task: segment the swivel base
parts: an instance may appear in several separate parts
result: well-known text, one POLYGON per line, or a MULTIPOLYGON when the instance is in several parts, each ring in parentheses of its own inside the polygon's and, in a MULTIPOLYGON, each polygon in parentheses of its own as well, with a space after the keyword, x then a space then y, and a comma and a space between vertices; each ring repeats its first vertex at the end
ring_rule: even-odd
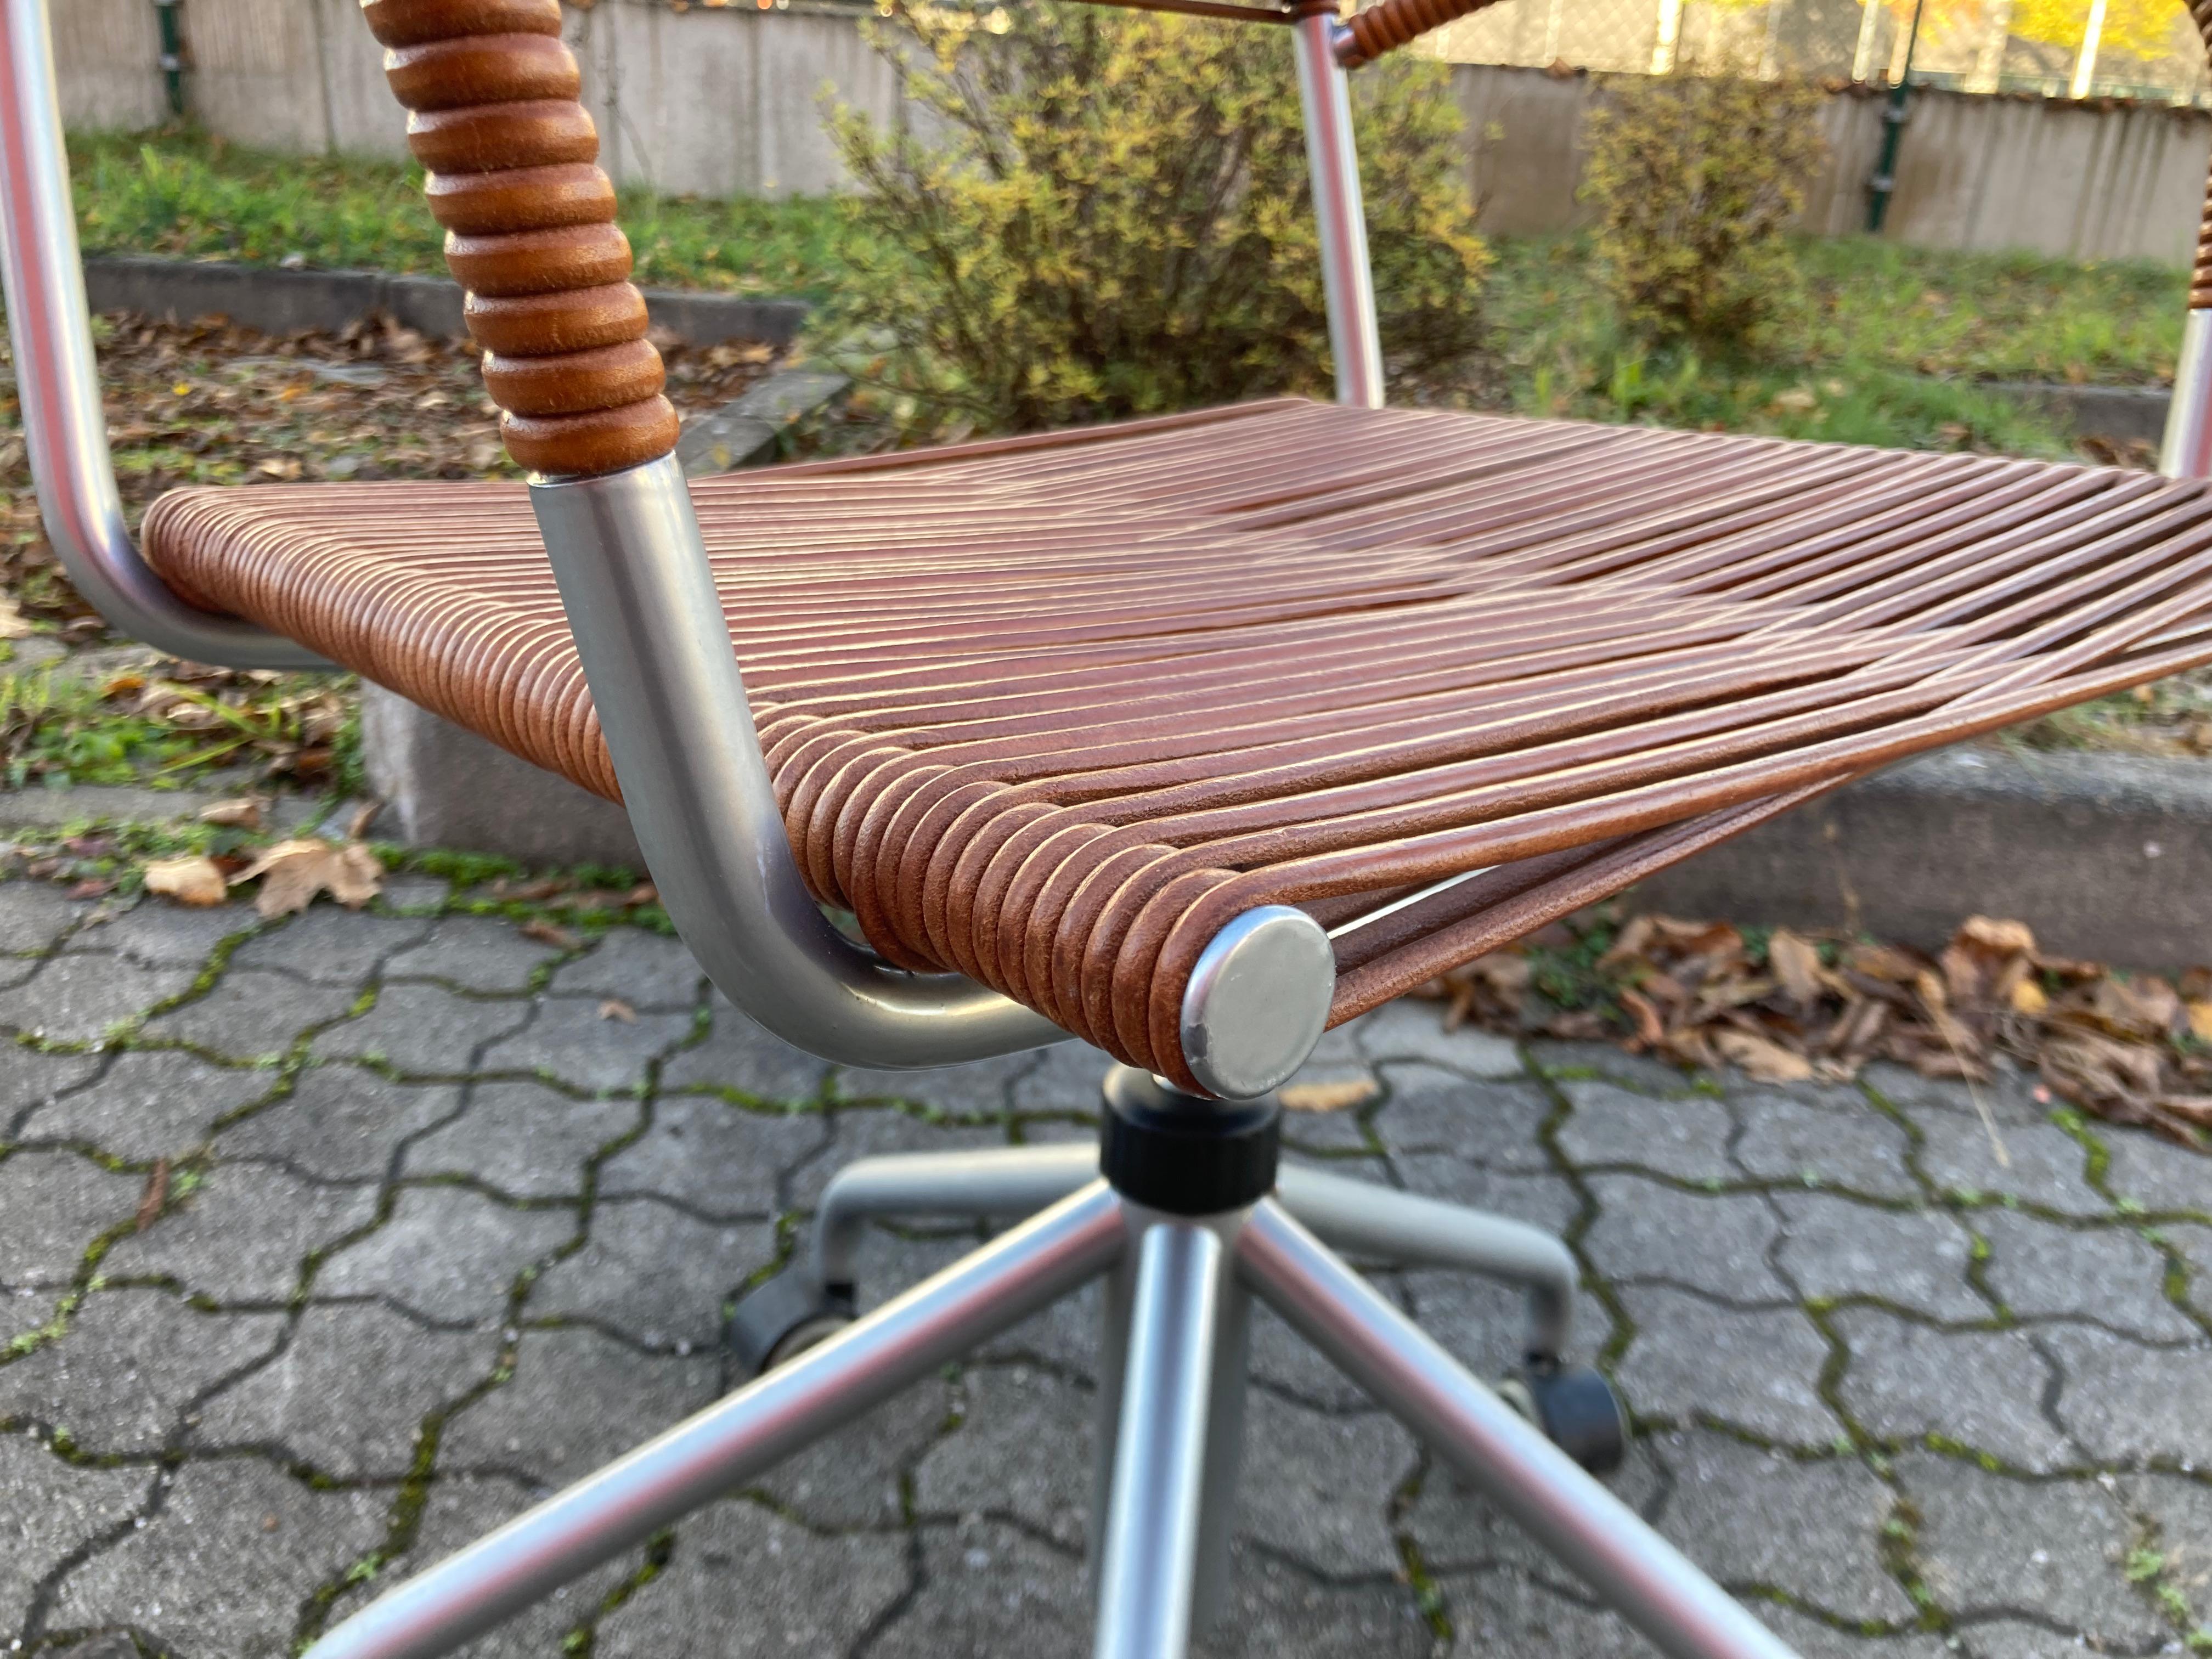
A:
POLYGON ((1097 1659, 1182 1659, 1193 1632, 1224 1601, 1243 1430, 1249 1308, 1256 1296, 1674 1659, 1793 1659, 1788 1648, 1586 1472, 1618 1463, 1626 1437, 1618 1403, 1595 1372, 1563 1362, 1576 1272, 1560 1242, 1525 1224, 1276 1162, 1273 1103, 1202 1102, 1123 1070, 1109 1079, 1104 1158, 1129 1193, 1100 1176, 1101 1148, 1081 1145, 863 1159, 840 1172, 823 1196, 809 1259, 749 1293, 732 1319, 732 1348, 755 1378, 727 1397, 386 1595, 315 1644, 307 1659, 425 1659, 448 1653, 554 1589, 759 1474, 1095 1279, 1106 1283, 1092 1546, 1097 1659), (1365 1258, 1477 1271, 1524 1287, 1528 1364, 1496 1391, 1478 1381, 1332 1251, 1331 1243, 1365 1258), (871 1218, 888 1217, 1026 1217, 987 1245, 865 1316, 853 1316, 854 1252, 871 1218), (1166 1207, 1200 1201, 1194 1168, 1241 1200, 1213 1210, 1166 1207), (1179 1174, 1164 1152, 1179 1148, 1189 1165, 1179 1174), (1210 1127, 1235 1146, 1201 1146, 1210 1127))

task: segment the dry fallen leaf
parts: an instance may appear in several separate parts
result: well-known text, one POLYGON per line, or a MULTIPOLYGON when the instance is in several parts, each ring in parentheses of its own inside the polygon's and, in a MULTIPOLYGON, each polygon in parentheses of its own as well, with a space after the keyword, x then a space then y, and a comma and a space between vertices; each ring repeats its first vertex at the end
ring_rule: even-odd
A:
POLYGON ((284 841, 265 850, 253 863, 231 878, 234 885, 260 877, 263 883, 255 902, 258 913, 270 919, 304 910, 324 890, 348 908, 357 908, 380 891, 383 868, 366 846, 355 842, 337 848, 315 836, 284 841))
POLYGON ((2198 1041, 2212 1044, 2212 1001, 2197 1000, 2185 1004, 2189 1030, 2198 1041))
POLYGON ((610 997, 600 1002, 598 1010, 598 1017, 603 1020, 611 1019, 628 1024, 635 1023, 637 1018, 635 1009, 625 1001, 618 998, 610 997))
POLYGON ((135 1222, 135 1230, 143 1232, 161 1215, 167 1203, 170 1178, 170 1163, 165 1156, 157 1159, 143 1192, 135 1222))
POLYGON ((1811 943, 1785 928, 1777 928, 1769 940, 1769 962, 1776 978, 1794 1001, 1809 1007, 1821 993, 1820 963, 1817 950, 1811 943))
POLYGON ((263 827, 262 803, 258 798, 246 797, 215 802, 198 814, 201 821, 222 826, 258 830, 263 827))
POLYGON ((1379 1086, 1372 1079, 1344 1081, 1291 1084, 1278 1091, 1278 1098, 1285 1110, 1311 1113, 1327 1113, 1352 1109, 1370 1102, 1379 1093, 1379 1086))
POLYGON ((563 950, 574 950, 581 944, 580 939, 572 932, 548 921, 538 919, 525 924, 520 930, 523 937, 563 950))
POLYGON ((1787 1082, 1807 1080, 1813 1075, 1810 1061, 1771 1041, 1739 1030, 1723 1030, 1711 1032, 1712 1044, 1728 1059, 1759 1081, 1787 1082))
POLYGON ((29 637, 33 630, 30 621, 23 617, 15 600, 4 594, 0 594, 0 640, 29 637))
POLYGON ((149 862, 143 874, 147 891, 167 896, 186 906, 210 907, 222 904, 227 898, 227 885, 221 870, 212 860, 204 855, 188 855, 149 862))
POLYGON ((2035 981, 2023 978, 2014 985, 2009 994, 2010 1004, 2015 1012, 2032 1018, 2041 1016, 2049 1006, 2049 998, 2035 981))

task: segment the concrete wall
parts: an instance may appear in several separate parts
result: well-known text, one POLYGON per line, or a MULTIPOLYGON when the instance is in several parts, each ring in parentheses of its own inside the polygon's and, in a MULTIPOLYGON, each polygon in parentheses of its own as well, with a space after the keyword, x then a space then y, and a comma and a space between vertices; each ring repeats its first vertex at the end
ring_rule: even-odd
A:
MULTIPOLYGON (((1919 246, 1984 249, 2016 248, 2082 258, 2144 258, 2181 265, 2192 258, 2212 146, 2212 112, 2159 106, 2115 106, 1923 90, 1913 95, 1885 234, 1919 246)), ((1589 211, 1574 199, 1584 156, 1584 118, 1605 94, 1599 80, 1522 69, 1458 65, 1454 83, 1470 143, 1469 178, 1487 228, 1512 234, 1561 230, 1583 222, 1589 211)), ((1866 186, 1880 153, 1883 99, 1847 93, 1831 95, 1823 115, 1828 161, 1809 191, 1803 222, 1821 234, 1848 234, 1864 227, 1866 186)))
MULTIPOLYGON (((881 122, 901 117, 897 75, 860 37, 853 12, 794 1, 788 9, 695 6, 679 14, 663 0, 601 0, 569 11, 568 33, 585 69, 586 91, 617 180, 675 193, 779 195, 836 189, 845 175, 822 125, 818 95, 825 88, 881 122)), ((1916 94, 1889 216, 1890 234, 1926 246, 2027 249, 2079 258, 2144 257, 2179 264, 2191 258, 2212 144, 2212 112, 1929 92, 1916 94)), ((185 0, 192 108, 207 127, 246 143, 283 149, 403 155, 404 119, 383 83, 379 52, 351 0, 185 0)), ((1563 229, 1577 222, 1585 118, 1604 90, 1592 76, 1460 64, 1453 90, 1468 124, 1468 177, 1487 228, 1510 234, 1563 229)), ((143 0, 64 0, 54 7, 65 111, 77 127, 138 127, 162 118, 154 9, 143 0)), ((1825 111, 1830 158, 1808 202, 1807 226, 1834 234, 1857 230, 1881 134, 1880 98, 1838 93, 1825 111)))

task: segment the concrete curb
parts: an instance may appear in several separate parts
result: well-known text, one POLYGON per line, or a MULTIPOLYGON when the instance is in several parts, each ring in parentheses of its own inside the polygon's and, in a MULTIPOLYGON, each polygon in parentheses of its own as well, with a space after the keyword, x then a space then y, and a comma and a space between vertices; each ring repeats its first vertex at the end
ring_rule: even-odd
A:
MULTIPOLYGON (((180 322, 210 315, 223 315, 235 324, 279 336, 302 329, 336 331, 374 312, 387 313, 406 326, 438 338, 464 335, 461 289, 449 279, 362 270, 287 270, 134 256, 94 256, 83 262, 90 307, 94 313, 129 311, 180 322)), ((801 330, 811 307, 804 300, 656 289, 644 291, 652 320, 691 345, 710 345, 734 338, 788 347, 801 330)))
POLYGON ((2015 752, 1969 747, 1919 757, 1849 786, 1642 884, 1636 898, 1644 908, 1753 923, 1849 927, 1929 949, 1943 945, 1963 917, 1977 913, 2027 922, 2045 951, 2139 968, 2169 969, 2212 963, 2212 763, 2097 754, 2015 752))

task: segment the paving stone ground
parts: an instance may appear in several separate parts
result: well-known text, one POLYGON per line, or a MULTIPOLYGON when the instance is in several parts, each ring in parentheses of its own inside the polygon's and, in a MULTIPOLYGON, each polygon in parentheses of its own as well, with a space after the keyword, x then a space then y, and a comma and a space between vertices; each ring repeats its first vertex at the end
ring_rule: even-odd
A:
MULTIPOLYGON (((359 917, 322 908, 282 925, 148 904, 116 915, 23 883, 0 884, 0 1651, 275 1659, 388 1584, 714 1398, 729 1383, 716 1334, 732 1297, 781 1258, 830 1172, 856 1154, 1083 1136, 1103 1062, 1073 1047, 923 1077, 836 1072, 771 1040, 711 994, 674 940, 623 927, 564 951, 428 881, 408 880, 359 917)), ((1581 1340, 1631 1401, 1639 1437, 1616 1490, 1813 1659, 2014 1659, 2212 1650, 2212 1159, 2052 1109, 2021 1077, 1969 1091, 1875 1066, 1859 1086, 1778 1087, 1680 1073, 1609 1049, 1442 1032, 1431 1008, 1396 1006, 1328 1038, 1312 1074, 1378 1083, 1364 1109, 1292 1121, 1301 1157, 1562 1228, 1584 1267, 1581 1340)), ((520 1656, 1077 1656, 1088 1651, 1083 1559, 1095 1374, 1087 1305, 1060 1308, 470 1649, 480 1659, 520 1656)), ((1599 1656, 1651 1651, 1507 1522, 1263 1314, 1231 1617, 1202 1645, 1207 1656, 1599 1656)), ((1482 1281, 1425 1272, 1384 1276, 1387 1289, 1486 1375, 1515 1349, 1514 1297, 1482 1281)), ((960 1252, 975 1233, 884 1230, 865 1255, 866 1294, 878 1297, 960 1252)))

